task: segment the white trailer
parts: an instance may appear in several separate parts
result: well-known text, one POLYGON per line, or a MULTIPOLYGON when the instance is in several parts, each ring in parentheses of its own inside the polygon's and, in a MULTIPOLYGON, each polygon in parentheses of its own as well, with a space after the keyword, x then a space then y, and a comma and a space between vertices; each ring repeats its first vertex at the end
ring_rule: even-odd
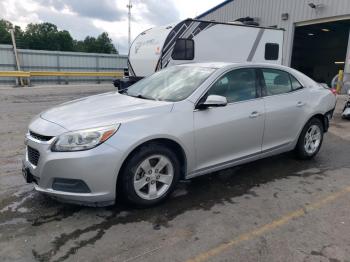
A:
POLYGON ((173 25, 163 26, 152 28, 141 33, 133 42, 129 50, 128 65, 130 78, 141 78, 149 75, 161 69, 172 65, 196 62, 244 62, 248 61, 257 62, 264 62, 278 64, 282 64, 283 29, 269 28, 253 26, 249 26, 235 23, 223 23, 212 21, 204 21, 192 19, 187 19, 173 25))

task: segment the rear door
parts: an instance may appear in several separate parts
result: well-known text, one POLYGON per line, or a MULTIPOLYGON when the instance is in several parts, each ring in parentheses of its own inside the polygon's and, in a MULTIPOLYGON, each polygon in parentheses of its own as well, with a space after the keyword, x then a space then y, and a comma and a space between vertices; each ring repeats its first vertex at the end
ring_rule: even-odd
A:
POLYGON ((257 83, 256 70, 252 68, 244 68, 230 71, 222 76, 209 90, 204 97, 207 95, 216 95, 225 96, 229 103, 223 107, 214 107, 203 110, 195 110, 194 115, 195 142, 197 161, 197 169, 211 167, 260 153, 261 149, 264 124, 264 104, 263 100, 259 95, 260 86, 257 83))
POLYGON ((306 96, 306 89, 299 83, 297 79, 285 71, 267 68, 263 68, 258 71, 262 81, 265 107, 265 126, 262 149, 263 151, 275 149, 286 146, 295 141, 305 121, 305 110, 308 106, 306 96))

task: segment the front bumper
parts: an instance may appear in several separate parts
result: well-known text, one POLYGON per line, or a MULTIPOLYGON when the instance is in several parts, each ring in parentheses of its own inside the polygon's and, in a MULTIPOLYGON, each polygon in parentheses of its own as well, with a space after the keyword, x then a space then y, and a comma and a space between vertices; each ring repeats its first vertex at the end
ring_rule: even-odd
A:
POLYGON ((45 142, 37 140, 27 134, 25 139, 26 147, 25 159, 23 161, 23 170, 27 177, 27 182, 34 182, 34 186, 37 191, 44 193, 63 201, 87 205, 100 206, 113 204, 116 196, 116 187, 117 175, 121 162, 121 152, 117 149, 105 143, 102 144, 97 147, 90 150, 73 152, 52 152, 50 148, 54 139, 45 142), (80 193, 57 190, 53 189, 53 181, 59 179, 83 181, 87 186, 89 190, 87 193, 80 193), (36 165, 32 164, 28 155, 28 147, 35 149, 41 154, 36 165))

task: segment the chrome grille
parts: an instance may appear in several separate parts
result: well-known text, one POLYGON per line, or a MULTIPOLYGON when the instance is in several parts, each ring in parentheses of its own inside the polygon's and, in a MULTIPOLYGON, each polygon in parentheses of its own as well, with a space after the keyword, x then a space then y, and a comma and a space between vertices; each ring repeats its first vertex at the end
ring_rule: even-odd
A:
POLYGON ((27 148, 28 159, 30 163, 36 166, 37 166, 37 165, 39 161, 40 155, 39 151, 29 146, 27 148))
POLYGON ((52 136, 47 136, 35 133, 36 132, 29 131, 30 136, 37 140, 42 141, 48 141, 52 139, 54 137, 52 136))

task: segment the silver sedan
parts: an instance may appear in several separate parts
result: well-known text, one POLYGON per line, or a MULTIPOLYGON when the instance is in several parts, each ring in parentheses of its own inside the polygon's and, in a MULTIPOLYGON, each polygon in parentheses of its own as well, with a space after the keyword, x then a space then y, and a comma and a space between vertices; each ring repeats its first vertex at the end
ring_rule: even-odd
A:
POLYGON ((174 66, 158 72, 138 82, 125 90, 92 96, 66 103, 48 110, 35 117, 31 122, 26 137, 26 151, 23 163, 23 174, 28 183, 33 183, 36 190, 62 200, 90 205, 107 205, 122 197, 134 204, 146 206, 158 203, 166 198, 171 193, 179 179, 187 179, 285 152, 293 150, 300 159, 312 159, 318 152, 322 144, 323 135, 327 130, 336 102, 336 98, 333 93, 296 70, 286 67, 268 64, 255 64, 204 63, 174 66))

